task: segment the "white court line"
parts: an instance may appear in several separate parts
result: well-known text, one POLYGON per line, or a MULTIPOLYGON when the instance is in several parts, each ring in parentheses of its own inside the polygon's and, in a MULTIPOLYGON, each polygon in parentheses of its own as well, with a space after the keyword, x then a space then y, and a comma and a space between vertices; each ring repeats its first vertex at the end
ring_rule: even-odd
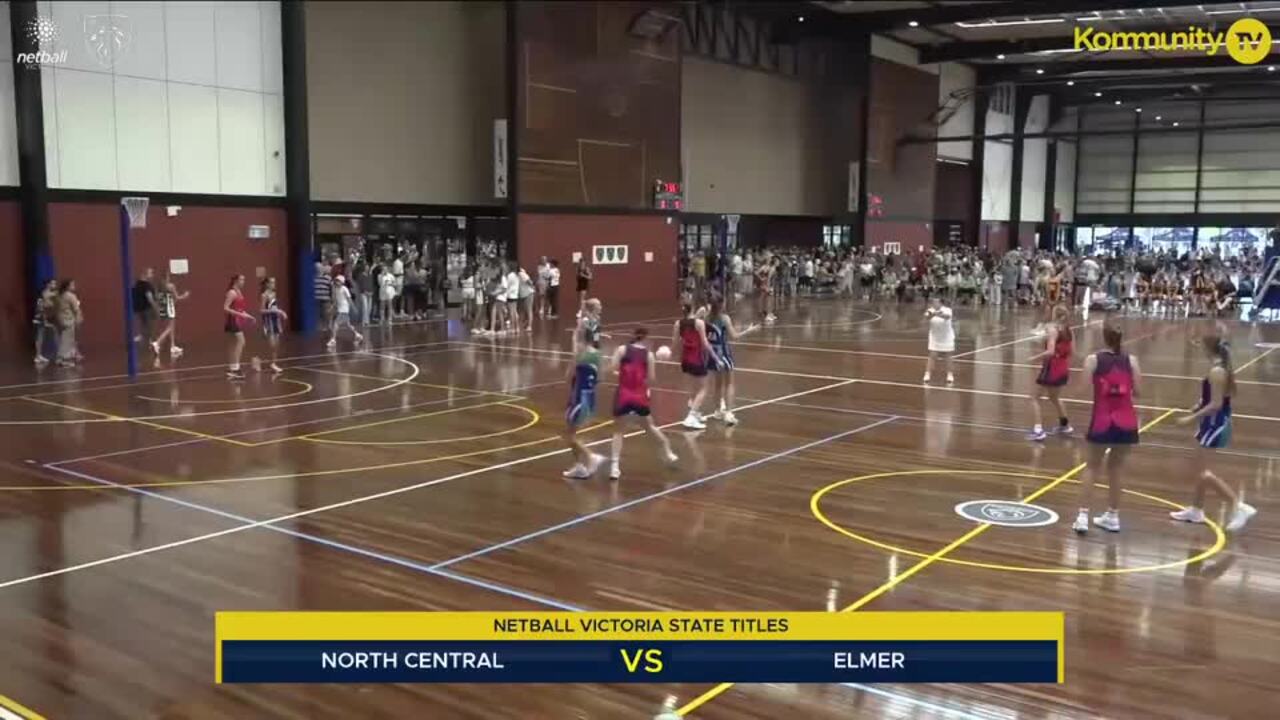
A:
MULTIPOLYGON (((1039 340, 1044 341, 1044 335, 1034 335, 1034 334, 996 345, 979 348, 963 353, 957 353, 952 356, 953 359, 958 359, 986 351, 1035 340, 1039 340)), ((1082 329, 1102 322, 1102 320, 1095 320, 1071 327, 1072 330, 1082 329)))
MULTIPOLYGON (((123 560, 147 555, 286 521, 386 498, 453 481, 568 453, 568 447, 478 468, 443 477, 283 515, 189 538, 103 558, 11 580, 0 583, 2 589, 104 565, 123 560)), ((831 389, 852 383, 853 379, 839 382, 738 407, 736 411, 743 411, 831 389)), ((591 447, 611 442, 611 437, 585 444, 591 447)), ((624 435, 630 437, 644 434, 646 430, 637 430, 624 435)), ((257 479, 287 478, 291 475, 265 476, 257 479)), ((677 420, 658 427, 665 428, 680 424, 677 420)))
MULTIPOLYGON (((413 369, 410 375, 382 386, 351 393, 315 399, 266 406, 146 416, 115 416, 91 419, 71 420, 0 420, 0 426, 58 425, 132 422, 137 421, 152 421, 168 419, 184 419, 232 414, 244 414, 283 409, 288 409, 321 403, 344 401, 375 393, 387 391, 410 382, 421 373, 421 368, 415 363, 398 357, 376 353, 363 353, 369 357, 375 357, 402 363, 413 369)), ((75 408, 82 412, 102 414, 97 411, 75 408)))
MULTIPOLYGON (((844 380, 852 383, 921 389, 926 389, 931 392, 950 392, 1027 400, 1027 393, 1016 393, 951 386, 930 385, 926 388, 921 383, 891 381, 820 374, 803 373, 736 366, 735 372, 760 374, 828 381, 844 380)), ((572 352, 547 349, 503 345, 499 346, 509 351, 518 351, 509 353, 517 356, 521 352, 527 352, 571 356, 572 352)), ((1233 412, 1233 418, 1273 422, 1280 422, 1280 417, 1252 415, 1233 412)), ((1186 410, 1184 408, 1177 408, 1136 404, 1134 408, 1158 412, 1186 410)), ((1063 397, 1063 402, 1076 404, 1091 405, 1093 400, 1063 397)), ((679 366, 675 361, 656 361, 660 364, 679 366)), ((470 343, 458 343, 465 345, 470 343)))
MULTIPOLYGON (((28 383, 0 385, 0 390, 90 382, 102 380, 129 378, 127 373, 82 377, 71 377, 63 379, 39 381, 28 383)), ((169 374, 173 375, 193 371, 227 367, 226 362, 197 366, 171 367, 166 369, 138 372, 137 377, 169 374)), ((355 355, 369 355, 368 351, 355 351, 329 352, 278 358, 282 362, 296 360, 355 355)), ((450 344, 454 341, 446 340, 397 346, 376 347, 380 351, 405 350, 410 348, 429 347, 450 344)), ((21 396, 0 398, 0 400, 16 399, 21 396)), ((83 388, 88 391, 94 388, 83 388)))

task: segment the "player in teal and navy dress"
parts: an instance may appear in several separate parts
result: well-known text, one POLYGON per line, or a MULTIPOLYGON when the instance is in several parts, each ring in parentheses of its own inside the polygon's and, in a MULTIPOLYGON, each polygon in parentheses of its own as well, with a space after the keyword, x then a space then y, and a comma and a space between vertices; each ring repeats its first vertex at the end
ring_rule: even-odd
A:
POLYGON ((1201 448, 1196 454, 1194 470, 1195 486, 1192 505, 1171 513, 1172 519, 1193 523, 1205 523, 1203 507, 1207 488, 1211 487, 1228 502, 1232 510, 1226 529, 1232 532, 1242 529, 1256 513, 1256 509, 1243 501, 1235 490, 1209 468, 1216 450, 1228 447, 1231 438, 1232 420, 1231 399, 1235 389, 1235 381, 1228 344, 1220 328, 1213 333, 1202 338, 1201 345, 1212 364, 1201 384, 1201 395, 1198 403, 1189 414, 1179 420, 1179 424, 1188 425, 1199 421, 1196 439, 1201 448))
POLYGON ((566 411, 566 426, 564 438, 576 461, 574 466, 564 472, 563 477, 574 479, 585 479, 593 476, 604 459, 601 455, 590 452, 577 436, 578 431, 594 416, 596 408, 596 393, 602 360, 598 347, 588 344, 578 354, 569 375, 570 394, 566 411))

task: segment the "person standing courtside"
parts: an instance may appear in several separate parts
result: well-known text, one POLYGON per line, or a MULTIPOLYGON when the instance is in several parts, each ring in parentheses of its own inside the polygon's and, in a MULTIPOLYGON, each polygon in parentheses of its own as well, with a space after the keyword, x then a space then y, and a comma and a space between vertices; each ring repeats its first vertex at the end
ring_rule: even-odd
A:
POLYGON ((155 290, 153 282, 155 272, 149 267, 144 269, 141 275, 133 287, 131 299, 137 327, 137 333, 132 340, 136 343, 144 341, 154 348, 153 337, 155 321, 158 309, 155 290))

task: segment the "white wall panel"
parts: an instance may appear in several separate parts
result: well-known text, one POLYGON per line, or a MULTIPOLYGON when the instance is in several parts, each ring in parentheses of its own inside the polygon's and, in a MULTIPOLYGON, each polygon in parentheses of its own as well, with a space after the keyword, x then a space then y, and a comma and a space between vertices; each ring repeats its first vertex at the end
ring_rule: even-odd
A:
POLYGON ((1056 174, 1054 192, 1054 205, 1060 214, 1061 222, 1074 222, 1075 184, 1076 176, 1077 146, 1074 142, 1058 141, 1057 146, 1057 155, 1056 174))
POLYGON ((58 142, 60 153, 61 179, 63 186, 87 189, 112 189, 117 187, 116 136, 113 81, 111 75, 58 68, 54 72, 56 79, 56 100, 58 107, 58 142))
MULTIPOLYGON (((1044 192, 1047 167, 1048 139, 1024 139, 1023 154, 1023 166, 1021 184, 1020 219, 1025 222, 1042 222, 1044 214, 1044 192)), ((1040 95, 1033 98, 1029 109, 1024 133, 1039 133, 1047 130, 1048 122, 1049 98, 1044 95, 1040 95)))
POLYGON ((169 137, 167 88, 165 82, 116 76, 115 81, 115 116, 117 144, 118 187, 139 190, 168 191, 171 186, 169 149, 167 142, 156 142, 169 137))
MULTIPOLYGON (((971 92, 977 80, 973 69, 960 63, 940 63, 939 90, 939 106, 949 103, 958 103, 958 108, 950 118, 940 126, 937 132, 939 136, 952 136, 969 135, 973 133, 975 95, 971 92), (953 92, 967 94, 963 99, 949 99, 953 92)), ((937 152, 939 157, 968 160, 972 160, 972 143, 966 141, 938 143, 937 152)))
POLYGON ((59 69, 76 69, 88 71, 102 71, 103 67, 95 58, 94 54, 90 52, 86 30, 91 27, 92 18, 104 18, 111 14, 109 2, 78 2, 59 0, 50 4, 47 10, 42 6, 39 11, 41 16, 52 18, 59 30, 61 38, 59 47, 68 50, 67 63, 58 65, 59 69))
MULTIPOLYGON (((39 13, 57 23, 61 37, 46 50, 67 53, 68 64, 42 68, 49 183, 51 187, 204 193, 284 194, 280 2, 140 2, 126 2, 40 2, 39 13), (127 45, 112 63, 99 62, 85 34, 104 23, 114 23, 127 32, 127 45)), ((12 89, 0 78, 0 94, 9 99, 0 132, 13 125, 12 89)), ((3 142, 6 155, 0 155, 0 183, 5 181, 7 157, 13 155, 15 142, 3 142)))
POLYGON ((215 6, 217 84, 219 87, 256 91, 261 91, 263 85, 260 11, 257 2, 232 2, 215 6))
POLYGON ((50 67, 41 67, 43 121, 46 161, 46 182, 49 187, 61 187, 60 146, 58 136, 59 117, 56 90, 57 84, 55 71, 50 67))
POLYGON ((265 142, 265 156, 266 164, 264 193, 269 194, 283 194, 285 186, 285 136, 283 114, 283 98, 279 95, 263 95, 263 106, 265 142))
POLYGON ((266 166, 264 155, 264 112, 261 93, 256 93, 220 88, 217 95, 219 132, 221 192, 236 194, 263 194, 265 186, 266 166))
POLYGON ((265 93, 279 94, 283 93, 280 3, 276 1, 258 2, 260 15, 262 72, 263 72, 262 88, 265 93))
POLYGON ((220 191, 218 113, 217 90, 210 87, 171 83, 169 89, 170 149, 173 187, 185 192, 215 193, 220 191))
POLYGON ((217 80, 215 29, 215 9, 212 4, 197 2, 169 2, 165 4, 166 28, 166 39, 169 80, 215 86, 217 80))
POLYGON ((128 18, 132 38, 126 51, 119 56, 113 67, 116 75, 163 80, 167 78, 166 38, 165 17, 166 12, 165 3, 157 2, 112 2, 111 12, 128 18))
MULTIPOLYGON (((19 184, 20 180, 18 161, 16 125, 16 111, 14 99, 14 76, 13 55, 11 47, 9 5, 7 1, 0 1, 0 185, 10 186, 19 184)), ((23 73, 30 70, 19 68, 23 73)))
MULTIPOLYGON (((1009 220, 1012 155, 1011 142, 984 141, 982 197, 981 220, 1009 220)), ((986 117, 986 134, 1000 134, 1012 132, 1013 120, 1012 115, 989 110, 986 117)))

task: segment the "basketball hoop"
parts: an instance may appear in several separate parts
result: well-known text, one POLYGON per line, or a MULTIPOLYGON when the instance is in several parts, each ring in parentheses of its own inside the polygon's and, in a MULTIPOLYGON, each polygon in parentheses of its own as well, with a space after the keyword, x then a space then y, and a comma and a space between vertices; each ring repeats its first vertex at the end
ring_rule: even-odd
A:
POLYGON ((149 197, 122 197, 121 203, 127 211, 131 228, 145 228, 147 224, 147 211, 149 204, 149 197))

